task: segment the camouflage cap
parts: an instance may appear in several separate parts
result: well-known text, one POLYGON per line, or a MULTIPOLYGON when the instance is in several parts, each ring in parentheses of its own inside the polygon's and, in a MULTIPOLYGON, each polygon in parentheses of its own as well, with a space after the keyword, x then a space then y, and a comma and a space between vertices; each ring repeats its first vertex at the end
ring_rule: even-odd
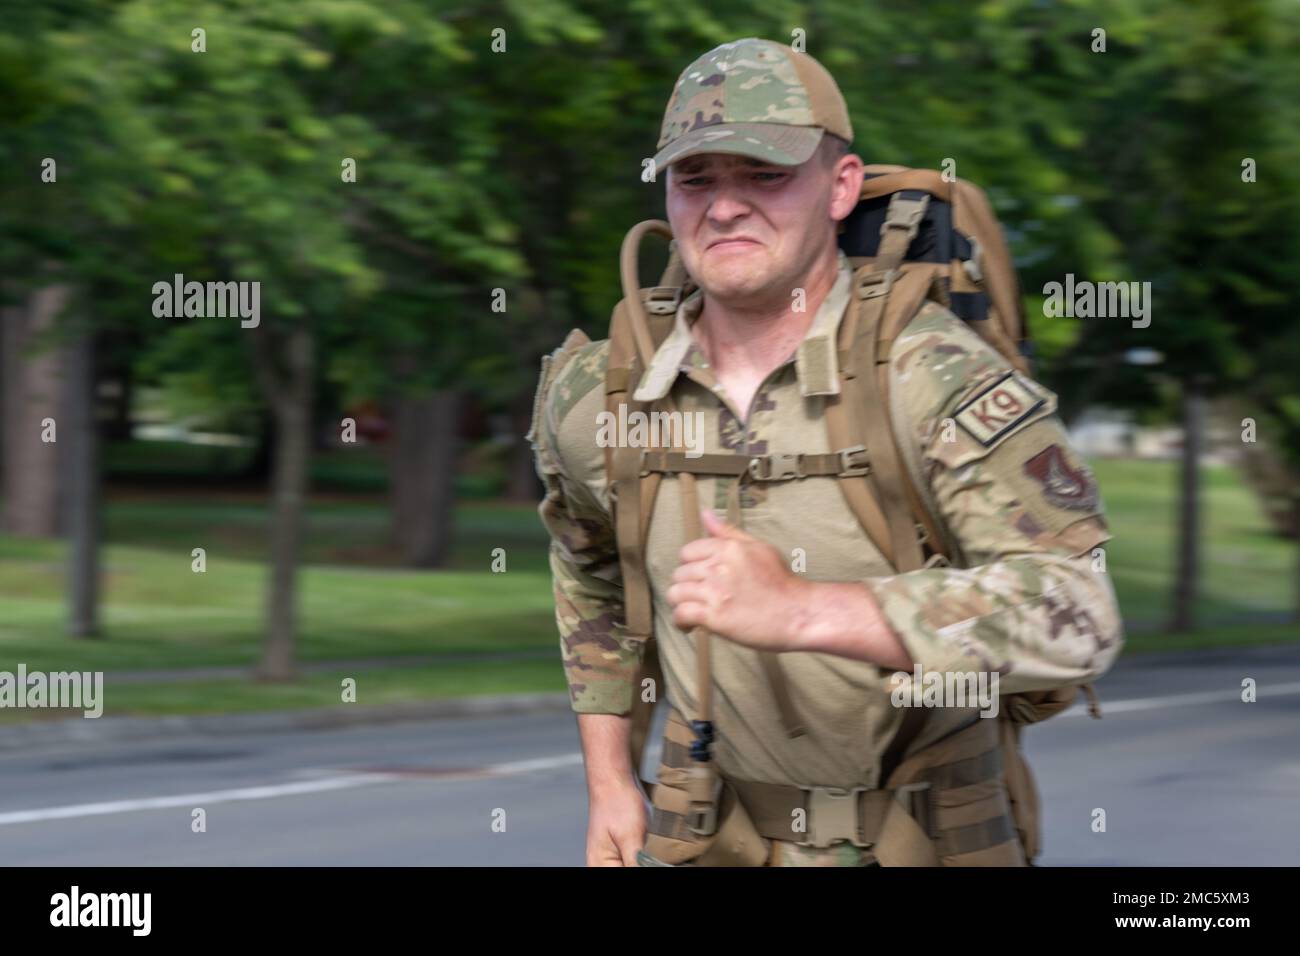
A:
POLYGON ((809 160, 826 131, 852 142, 853 134, 845 102, 831 74, 812 57, 770 40, 746 38, 718 46, 693 62, 681 73, 666 111, 653 165, 661 169, 692 154, 719 152, 749 156, 782 165, 797 165, 809 160))

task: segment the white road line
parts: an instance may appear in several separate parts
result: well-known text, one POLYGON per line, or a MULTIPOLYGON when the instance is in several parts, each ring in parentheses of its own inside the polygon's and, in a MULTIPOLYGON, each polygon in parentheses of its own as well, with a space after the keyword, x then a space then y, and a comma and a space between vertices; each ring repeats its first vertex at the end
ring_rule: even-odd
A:
POLYGON ((540 770, 576 765, 581 766, 583 762, 582 752, 577 752, 559 756, 533 759, 493 765, 486 770, 495 775, 506 775, 524 773, 540 770))
POLYGON ((35 810, 0 813, 0 826, 50 820, 94 816, 143 810, 206 806, 213 804, 245 800, 255 800, 317 792, 339 790, 375 784, 401 778, 391 775, 369 774, 350 774, 318 780, 149 798, 142 798, 74 805, 35 810))
MULTIPOLYGON (((395 773, 353 773, 300 782, 149 798, 143 798, 0 813, 0 826, 156 809, 203 806, 236 801, 265 799, 347 789, 363 786, 414 779, 407 775, 395 773)), ((1100 702, 1103 715, 1200 704, 1240 700, 1241 689, 1229 688, 1224 690, 1138 699, 1100 702)), ((583 765, 582 753, 575 753, 495 764, 461 774, 443 776, 442 780, 523 774, 542 770, 583 765)), ((1256 688, 1258 698, 1300 694, 1300 682, 1273 685, 1261 684, 1256 688)), ((1059 716, 1086 716, 1087 708, 1077 704, 1059 716)))
MULTIPOLYGON (((1102 697, 1099 702, 1102 715, 1190 705, 1241 700, 1242 689, 1238 687, 1223 690, 1127 700, 1109 701, 1102 697)), ((1257 682, 1256 691, 1257 698, 1288 695, 1300 693, 1300 682, 1273 685, 1257 682)), ((1058 716, 1083 716, 1087 714, 1087 707, 1077 702, 1073 707, 1058 716)))
MULTIPOLYGON (((0 813, 0 826, 157 809, 204 807, 227 802, 265 799, 347 789, 381 783, 409 780, 408 775, 396 773, 352 773, 299 782, 149 798, 142 798, 0 813)), ((460 774, 444 776, 440 779, 465 779, 484 776, 504 776, 582 764, 582 753, 573 753, 564 755, 497 764, 460 774)))

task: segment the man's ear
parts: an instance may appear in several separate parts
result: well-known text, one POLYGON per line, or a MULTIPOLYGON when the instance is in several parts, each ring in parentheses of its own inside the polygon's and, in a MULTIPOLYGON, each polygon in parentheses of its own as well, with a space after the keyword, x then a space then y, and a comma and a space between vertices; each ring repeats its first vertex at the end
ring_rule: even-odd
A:
POLYGON ((834 167, 830 211, 831 218, 837 221, 841 221, 848 217, 859 201, 864 178, 864 164, 856 154, 849 153, 839 159, 834 167))

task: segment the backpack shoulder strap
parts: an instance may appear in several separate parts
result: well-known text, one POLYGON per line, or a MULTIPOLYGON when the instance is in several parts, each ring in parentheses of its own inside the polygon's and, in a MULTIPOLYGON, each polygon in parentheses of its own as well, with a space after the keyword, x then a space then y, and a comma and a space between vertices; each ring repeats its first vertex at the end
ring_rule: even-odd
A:
MULTIPOLYGON (((640 778, 642 759, 658 697, 665 687, 653 631, 653 611, 651 589, 645 562, 645 544, 662 474, 655 471, 642 475, 640 448, 607 446, 604 450, 610 506, 613 515, 624 593, 624 611, 627 636, 645 643, 632 706, 630 747, 633 771, 640 778), (647 678, 652 681, 653 699, 643 700, 639 689, 647 678)), ((642 290, 637 273, 637 256, 642 237, 651 232, 671 239, 671 229, 662 221, 650 220, 635 225, 625 237, 620 256, 620 270, 625 296, 615 308, 611 318, 609 356, 606 371, 606 409, 616 418, 622 405, 628 413, 647 410, 655 404, 632 399, 639 380, 658 347, 671 330, 673 319, 685 291, 685 271, 674 247, 659 286, 642 290)), ((654 782, 641 780, 648 793, 653 793, 654 782)))
MULTIPOLYGON (((650 586, 644 559, 644 542, 661 475, 653 474, 641 480, 638 449, 609 445, 604 448, 609 505, 614 525, 622 579, 625 635, 644 644, 642 660, 632 700, 630 749, 633 773, 640 777, 642 759, 654 712, 654 701, 643 701, 640 689, 647 678, 652 681, 656 697, 663 684, 663 677, 653 636, 653 612, 650 586)), ((615 308, 610 327, 610 348, 605 381, 605 409, 617 418, 620 404, 639 408, 642 404, 630 400, 642 371, 625 302, 620 302, 615 308)), ((649 794, 653 784, 643 780, 649 794)))
POLYGON ((889 339, 882 340, 882 334, 897 321, 896 316, 913 314, 927 296, 944 266, 931 263, 910 263, 905 267, 902 261, 924 215, 930 196, 922 190, 895 192, 888 208, 876 257, 856 270, 850 306, 841 327, 839 343, 843 400, 849 404, 847 412, 838 401, 827 402, 827 422, 833 445, 844 441, 846 424, 856 442, 866 446, 871 458, 870 496, 875 507, 864 506, 851 478, 841 479, 841 488, 865 531, 879 544, 882 524, 889 544, 881 550, 899 572, 918 569, 924 564, 922 540, 934 541, 939 535, 929 529, 933 521, 921 505, 902 465, 889 412, 888 397, 877 369, 887 369, 889 339))

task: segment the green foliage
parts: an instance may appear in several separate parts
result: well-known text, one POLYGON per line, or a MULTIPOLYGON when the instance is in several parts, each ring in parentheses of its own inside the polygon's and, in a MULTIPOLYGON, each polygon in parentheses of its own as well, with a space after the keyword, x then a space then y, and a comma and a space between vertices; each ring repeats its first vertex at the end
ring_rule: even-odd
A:
POLYGON ((96 321, 148 378, 184 367, 191 381, 238 379, 233 401, 251 393, 244 334, 229 320, 153 318, 148 288, 169 276, 262 281, 263 321, 275 328, 307 322, 315 332, 322 375, 348 400, 402 388, 463 387, 502 407, 532 387, 538 357, 574 325, 600 336, 618 292, 618 241, 635 220, 663 214, 663 183, 641 183, 642 160, 654 153, 664 106, 680 68, 713 44, 749 34, 790 42, 796 30, 839 80, 851 107, 858 152, 868 161, 935 167, 951 156, 960 175, 987 187, 1010 235, 1046 377, 1070 411, 1097 399, 1151 406, 1150 372, 1118 360, 1127 348, 1154 347, 1167 355, 1164 372, 1205 376, 1213 388, 1247 391, 1298 455, 1296 364, 1300 202, 1300 8, 1280 0, 1111 0, 1101 3, 1036 0, 720 3, 691 0, 439 0, 208 0, 92 0, 76 4, 0 3, 0 252, 10 298, 57 271, 84 289, 96 321), (1042 317, 1041 287, 1066 275, 1153 283, 1152 327, 1136 330, 1123 320, 1042 317), (58 184, 39 182, 42 158, 58 160, 58 184), (207 53, 191 52, 194 27, 206 29, 207 53), (343 158, 357 161, 357 182, 340 181, 343 158), (1243 158, 1256 160, 1258 181, 1242 182, 1243 158), (496 288, 506 290, 506 313, 490 309, 496 288), (1106 52, 1092 51, 1094 29, 1106 30, 1106 52), (506 51, 491 48, 504 29, 506 51))

